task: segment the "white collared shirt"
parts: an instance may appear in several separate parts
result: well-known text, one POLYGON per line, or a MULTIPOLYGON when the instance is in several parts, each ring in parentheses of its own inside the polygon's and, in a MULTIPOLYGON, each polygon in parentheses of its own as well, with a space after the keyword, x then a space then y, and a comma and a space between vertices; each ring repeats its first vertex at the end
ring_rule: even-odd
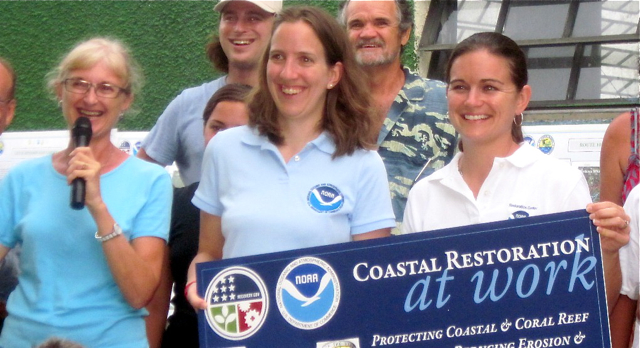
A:
POLYGON ((458 163, 463 153, 458 153, 450 164, 419 182, 412 188, 404 214, 403 233, 408 233, 432 230, 548 214, 572 210, 585 209, 591 198, 587 182, 580 171, 557 159, 544 154, 527 144, 521 144, 519 149, 509 157, 495 158, 493 166, 476 199, 458 171, 458 163))

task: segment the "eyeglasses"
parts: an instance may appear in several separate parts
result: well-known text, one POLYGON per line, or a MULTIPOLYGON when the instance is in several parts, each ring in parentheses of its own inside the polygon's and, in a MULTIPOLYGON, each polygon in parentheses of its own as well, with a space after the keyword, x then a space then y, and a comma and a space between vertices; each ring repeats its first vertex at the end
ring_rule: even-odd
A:
POLYGON ((79 94, 86 94, 93 87, 95 92, 97 96, 101 97, 110 98, 115 98, 119 96, 123 92, 128 93, 128 89, 123 88, 112 84, 106 83, 93 84, 87 81, 77 78, 71 78, 63 80, 63 85, 68 92, 79 94))

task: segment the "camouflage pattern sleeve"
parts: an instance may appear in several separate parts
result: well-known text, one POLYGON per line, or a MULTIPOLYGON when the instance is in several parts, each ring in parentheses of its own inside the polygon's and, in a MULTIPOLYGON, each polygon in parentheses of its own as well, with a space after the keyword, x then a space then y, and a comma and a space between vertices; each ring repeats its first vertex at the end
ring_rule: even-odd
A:
POLYGON ((405 68, 405 85, 396 97, 386 118, 378 140, 378 151, 384 162, 388 176, 393 207, 399 227, 402 220, 404 209, 409 191, 414 183, 446 165, 453 157, 457 143, 457 136, 455 130, 449 121, 447 113, 446 86, 443 82, 423 78, 405 68))

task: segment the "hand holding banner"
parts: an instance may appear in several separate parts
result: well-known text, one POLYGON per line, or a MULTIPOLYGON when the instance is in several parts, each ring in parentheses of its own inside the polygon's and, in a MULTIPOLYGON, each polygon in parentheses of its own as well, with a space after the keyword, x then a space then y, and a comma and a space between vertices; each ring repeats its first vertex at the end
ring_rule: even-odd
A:
POLYGON ((607 312, 599 237, 585 210, 401 236, 205 263, 197 266, 199 291, 210 304, 207 314, 200 312, 200 345, 204 347, 388 347, 515 348, 575 346, 592 347, 610 347, 607 312))

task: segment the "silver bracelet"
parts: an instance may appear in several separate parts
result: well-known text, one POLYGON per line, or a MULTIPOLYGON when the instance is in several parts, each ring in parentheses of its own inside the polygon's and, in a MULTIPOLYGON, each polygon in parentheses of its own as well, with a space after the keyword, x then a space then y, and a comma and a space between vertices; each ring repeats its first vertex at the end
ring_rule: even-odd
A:
POLYGON ((103 243, 118 236, 119 235, 123 234, 123 232, 119 225, 116 223, 114 223, 112 232, 104 236, 99 236, 98 231, 96 231, 95 236, 96 239, 102 243, 103 243))

